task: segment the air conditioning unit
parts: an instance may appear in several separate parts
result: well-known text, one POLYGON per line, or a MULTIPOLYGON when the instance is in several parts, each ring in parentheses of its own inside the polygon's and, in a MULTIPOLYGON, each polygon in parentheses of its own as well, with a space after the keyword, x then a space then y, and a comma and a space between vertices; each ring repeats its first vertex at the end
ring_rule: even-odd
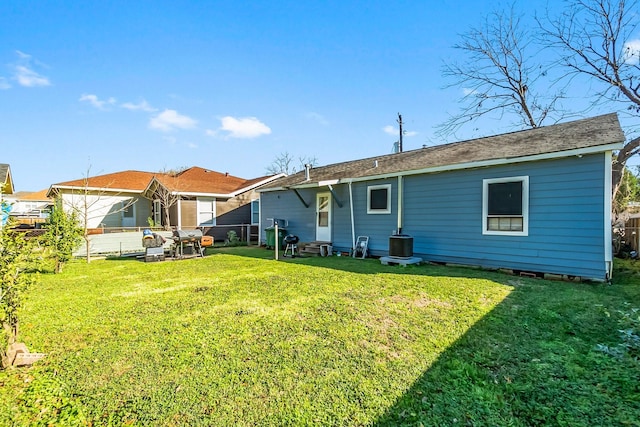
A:
POLYGON ((413 237, 406 235, 398 234, 400 235, 393 235, 389 237, 389 256, 396 258, 411 258, 413 255, 413 237))

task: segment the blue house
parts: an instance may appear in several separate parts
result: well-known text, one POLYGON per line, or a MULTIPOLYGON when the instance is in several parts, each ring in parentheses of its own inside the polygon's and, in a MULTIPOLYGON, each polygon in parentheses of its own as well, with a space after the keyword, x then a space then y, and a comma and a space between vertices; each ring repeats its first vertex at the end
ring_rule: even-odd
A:
POLYGON ((285 220, 287 232, 298 236, 301 242, 330 242, 336 251, 351 251, 358 236, 369 236, 369 255, 388 256, 390 236, 402 233, 413 237, 413 254, 427 261, 509 269, 522 272, 545 273, 601 280, 610 278, 612 269, 611 208, 611 178, 612 152, 621 148, 625 138, 616 115, 610 114, 597 117, 528 130, 312 168, 276 180, 261 188, 260 197, 262 232, 274 217, 285 220))

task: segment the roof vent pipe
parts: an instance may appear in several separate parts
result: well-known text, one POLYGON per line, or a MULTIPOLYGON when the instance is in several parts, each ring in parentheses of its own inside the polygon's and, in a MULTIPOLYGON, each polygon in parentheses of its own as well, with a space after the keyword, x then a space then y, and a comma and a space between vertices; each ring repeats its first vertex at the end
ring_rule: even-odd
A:
POLYGON ((377 169, 378 165, 378 160, 375 160, 374 163, 374 167, 376 167, 377 169))
POLYGON ((310 181, 310 170, 312 166, 311 164, 306 164, 304 165, 305 169, 305 179, 306 181, 310 181))

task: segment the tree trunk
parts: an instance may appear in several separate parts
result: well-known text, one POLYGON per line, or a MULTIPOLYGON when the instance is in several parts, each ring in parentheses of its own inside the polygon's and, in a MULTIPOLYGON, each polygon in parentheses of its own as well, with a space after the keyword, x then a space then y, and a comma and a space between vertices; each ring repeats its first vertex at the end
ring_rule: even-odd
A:
POLYGON ((164 226, 165 230, 169 231, 171 230, 170 215, 169 211, 169 207, 165 207, 164 211, 165 217, 165 222, 164 226))
POLYGON ((640 136, 628 142, 619 152, 612 166, 612 199, 615 199, 616 196, 621 184, 627 161, 633 156, 640 153, 640 136))
POLYGON ((89 263, 90 263, 91 259, 90 250, 90 240, 88 235, 87 235, 84 236, 86 249, 86 262, 89 263))

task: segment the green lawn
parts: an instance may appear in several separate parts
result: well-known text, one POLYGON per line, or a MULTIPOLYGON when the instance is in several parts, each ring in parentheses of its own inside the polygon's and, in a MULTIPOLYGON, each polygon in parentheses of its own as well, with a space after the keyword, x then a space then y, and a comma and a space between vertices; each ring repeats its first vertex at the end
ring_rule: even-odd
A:
POLYGON ((628 350, 622 352, 620 328, 638 333, 638 314, 631 309, 640 306, 640 262, 621 262, 613 285, 543 281, 472 269, 435 266, 385 267, 375 260, 356 260, 344 257, 272 260, 273 251, 253 248, 214 249, 203 259, 146 263, 134 260, 106 260, 70 263, 61 276, 44 272, 30 291, 22 313, 21 338, 31 350, 49 354, 34 367, 0 371, 0 425, 278 425, 626 425, 640 425, 640 368, 637 346, 627 337, 628 350))

